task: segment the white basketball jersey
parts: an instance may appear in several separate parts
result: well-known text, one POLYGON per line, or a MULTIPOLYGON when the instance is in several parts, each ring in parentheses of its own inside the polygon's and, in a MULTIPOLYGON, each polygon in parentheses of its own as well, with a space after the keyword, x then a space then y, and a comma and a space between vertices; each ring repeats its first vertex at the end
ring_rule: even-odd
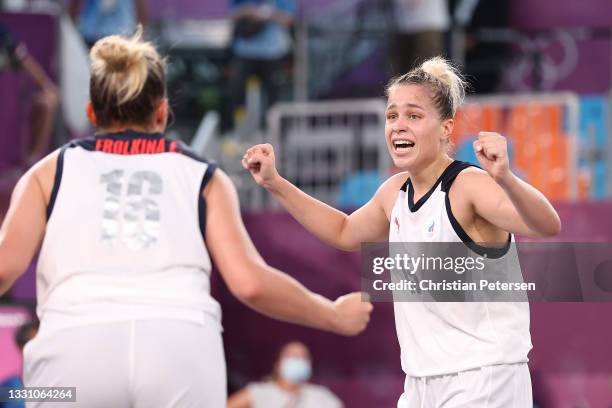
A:
POLYGON ((189 153, 181 142, 170 140, 159 134, 146 134, 129 131, 119 134, 99 135, 94 138, 70 143, 61 149, 58 160, 55 181, 49 206, 46 231, 37 266, 37 286, 38 314, 42 321, 53 322, 53 326, 68 326, 131 319, 158 318, 180 319, 202 324, 211 324, 220 330, 220 307, 210 294, 211 261, 204 240, 206 205, 201 193, 216 167, 189 153))
MULTIPOLYGON (((508 364, 528 361, 527 355, 532 346, 529 330, 529 304, 525 302, 394 302, 396 328, 401 350, 401 362, 403 371, 408 375, 418 377, 448 374, 494 364, 508 364)), ((410 179, 405 183, 398 195, 391 214, 389 242, 464 242, 469 249, 479 254, 486 252, 489 257, 508 257, 510 251, 516 251, 515 246, 510 246, 511 236, 505 249, 484 248, 474 243, 453 216, 448 195, 452 183, 460 171, 472 165, 455 160, 443 173, 432 188, 417 203, 412 202, 414 193, 410 179)))

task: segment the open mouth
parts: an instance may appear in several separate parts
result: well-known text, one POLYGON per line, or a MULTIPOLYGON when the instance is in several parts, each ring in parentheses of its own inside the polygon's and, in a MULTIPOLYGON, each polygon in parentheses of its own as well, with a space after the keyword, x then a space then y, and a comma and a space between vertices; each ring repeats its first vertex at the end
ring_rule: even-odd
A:
POLYGON ((407 151, 414 147, 415 143, 409 140, 394 140, 393 143, 394 150, 399 152, 403 151, 407 151))

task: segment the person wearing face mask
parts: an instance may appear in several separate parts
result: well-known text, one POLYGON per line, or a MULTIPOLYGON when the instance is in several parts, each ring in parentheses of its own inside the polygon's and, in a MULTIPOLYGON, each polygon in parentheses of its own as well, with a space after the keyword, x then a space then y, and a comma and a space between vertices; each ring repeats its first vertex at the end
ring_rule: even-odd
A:
POLYGON ((342 402, 330 390, 323 386, 311 384, 307 382, 312 376, 312 362, 310 352, 304 344, 299 342, 290 342, 282 348, 276 361, 269 381, 252 383, 245 388, 231 396, 228 401, 228 408, 338 408, 343 407, 342 402))

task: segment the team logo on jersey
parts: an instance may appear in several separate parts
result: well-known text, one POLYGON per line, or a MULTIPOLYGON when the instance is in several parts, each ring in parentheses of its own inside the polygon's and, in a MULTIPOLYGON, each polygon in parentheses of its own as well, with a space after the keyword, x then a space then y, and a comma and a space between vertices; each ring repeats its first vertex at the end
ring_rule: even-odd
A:
POLYGON ((426 230, 426 234, 429 236, 433 236, 435 227, 435 218, 434 220, 433 218, 429 220, 426 225, 427 226, 426 230))
POLYGON ((400 230, 400 226, 397 216, 396 216, 394 220, 395 224, 397 228, 397 232, 399 235, 400 230))

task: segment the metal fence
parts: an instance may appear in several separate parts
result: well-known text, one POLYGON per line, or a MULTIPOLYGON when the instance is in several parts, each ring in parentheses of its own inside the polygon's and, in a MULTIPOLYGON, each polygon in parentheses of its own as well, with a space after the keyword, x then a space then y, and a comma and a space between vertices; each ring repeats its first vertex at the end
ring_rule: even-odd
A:
POLYGON ((366 100, 310 102, 279 104, 271 109, 268 117, 269 139, 277 152, 277 166, 282 175, 306 192, 331 205, 338 204, 341 185, 349 182, 351 177, 357 177, 365 172, 374 172, 378 174, 386 174, 391 164, 384 137, 384 122, 385 102, 380 99, 366 100))

